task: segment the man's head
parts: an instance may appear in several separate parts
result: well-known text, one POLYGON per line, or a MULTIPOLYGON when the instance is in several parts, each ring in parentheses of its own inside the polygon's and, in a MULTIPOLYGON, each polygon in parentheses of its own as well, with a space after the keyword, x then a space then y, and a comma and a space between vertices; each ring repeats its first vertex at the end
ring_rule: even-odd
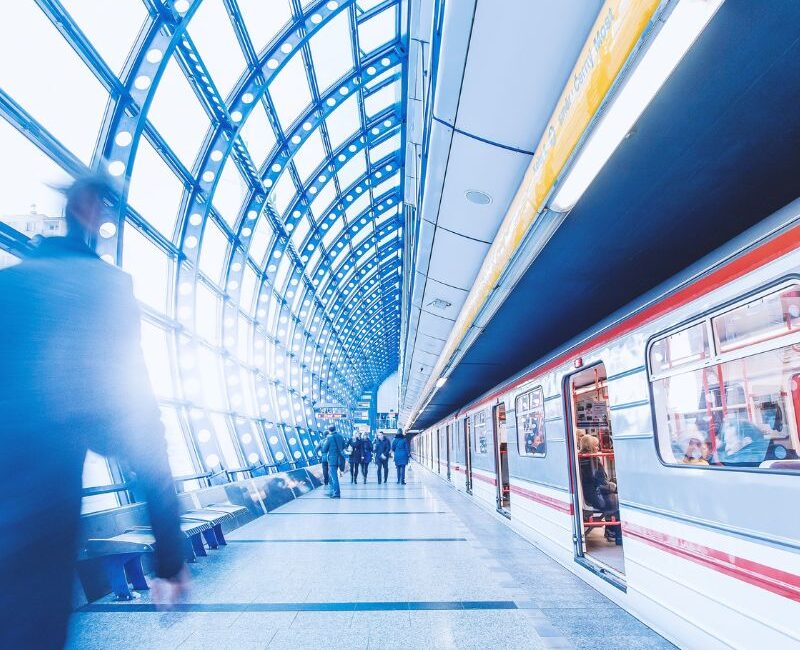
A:
POLYGON ((65 217, 70 235, 77 235, 88 240, 94 238, 103 222, 107 204, 117 201, 116 193, 108 181, 101 176, 94 175, 79 178, 69 187, 64 190, 66 198, 65 217))
POLYGON ((380 429, 377 433, 378 438, 382 440, 384 437, 384 432, 381 430, 380 429))
POLYGON ((336 430, 335 426, 332 425, 328 427, 326 431, 327 435, 332 435, 336 430))

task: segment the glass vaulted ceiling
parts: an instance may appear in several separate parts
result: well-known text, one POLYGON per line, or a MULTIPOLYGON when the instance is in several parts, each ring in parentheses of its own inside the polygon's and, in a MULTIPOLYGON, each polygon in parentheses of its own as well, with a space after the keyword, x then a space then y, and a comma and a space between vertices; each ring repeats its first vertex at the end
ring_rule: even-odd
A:
POLYGON ((363 389, 373 387, 397 367, 400 329, 401 226, 404 52, 399 0, 59 0, 18 0, 5 9, 0 28, 0 149, 5 163, 0 188, 0 265, 14 264, 34 234, 57 234, 62 228, 60 202, 51 187, 90 170, 103 170, 120 181, 125 202, 103 229, 97 252, 130 273, 143 308, 142 342, 154 387, 161 399, 174 471, 179 475, 237 465, 307 463, 321 424, 314 416, 314 403, 353 403, 363 389))

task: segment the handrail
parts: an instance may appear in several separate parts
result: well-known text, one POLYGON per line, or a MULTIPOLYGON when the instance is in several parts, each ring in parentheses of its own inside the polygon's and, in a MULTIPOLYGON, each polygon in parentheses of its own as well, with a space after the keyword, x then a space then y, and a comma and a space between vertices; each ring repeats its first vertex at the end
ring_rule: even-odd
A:
POLYGON ((280 467, 280 463, 275 463, 269 464, 265 463, 261 463, 256 465, 245 467, 230 469, 226 470, 229 475, 240 473, 245 473, 249 472, 252 478, 254 472, 263 469, 268 471, 272 469, 276 469, 276 470, 280 467))
MULTIPOLYGON (((234 474, 250 472, 252 477, 252 473, 261 469, 269 470, 273 469, 277 470, 282 463, 274 463, 270 464, 262 463, 254 466, 229 469, 222 469, 216 472, 209 472, 198 474, 173 477, 173 482, 177 483, 203 479, 210 481, 214 477, 225 474, 229 482, 231 481, 230 476, 234 474)), ((95 496, 105 494, 128 491, 133 488, 135 482, 124 482, 120 483, 82 488, 82 497, 95 496)), ((283 461, 295 466, 297 467, 296 461, 283 461)))
POLYGON ((251 466, 243 467, 228 469, 226 471, 228 475, 240 473, 252 472, 260 468, 260 464, 255 466, 251 466))
POLYGON ((223 468, 216 472, 212 472, 210 471, 205 473, 175 477, 173 477, 173 482, 177 483, 195 480, 205 479, 209 481, 215 477, 223 474, 227 474, 226 470, 223 468))
POLYGON ((99 495, 125 491, 130 490, 133 484, 128 482, 97 486, 82 488, 82 495, 83 497, 99 495))

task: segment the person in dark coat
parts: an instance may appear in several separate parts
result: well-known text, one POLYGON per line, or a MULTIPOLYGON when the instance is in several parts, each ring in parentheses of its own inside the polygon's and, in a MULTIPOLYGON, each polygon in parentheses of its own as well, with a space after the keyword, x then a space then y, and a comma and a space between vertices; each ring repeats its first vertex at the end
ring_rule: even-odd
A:
POLYGON ((378 484, 384 483, 388 482, 388 470, 389 458, 391 454, 391 444, 382 431, 378 431, 376 438, 373 445, 373 453, 377 469, 378 484))
POLYGON ((410 455, 409 443, 401 429, 396 435, 391 446, 394 456, 397 473, 397 483, 405 485, 405 475, 406 467, 409 461, 410 455))
POLYGON ((356 432, 350 440, 348 444, 351 479, 351 483, 356 484, 358 476, 360 464, 361 464, 363 455, 363 444, 361 439, 356 432))
POLYGON ((322 445, 322 449, 323 457, 327 458, 329 469, 329 478, 330 482, 328 496, 332 498, 340 498, 339 467, 344 454, 345 444, 343 436, 336 431, 335 426, 330 426, 327 431, 327 435, 322 445))
POLYGON ((581 438, 579 450, 579 468, 582 491, 586 504, 606 515, 605 520, 613 520, 614 524, 606 526, 606 538, 610 541, 615 541, 618 546, 622 544, 621 530, 620 521, 619 503, 616 491, 616 484, 610 481, 601 461, 595 454, 599 453, 599 441, 597 437, 590 435, 586 435, 581 438))
POLYGON ((154 559, 154 598, 171 604, 187 590, 188 573, 184 566, 178 503, 166 451, 165 431, 150 384, 140 343, 140 315, 130 276, 99 258, 88 243, 95 239, 113 193, 102 178, 84 178, 67 190, 67 237, 38 238, 28 256, 16 266, 0 271, 0 341, 3 347, 0 369, 0 488, 0 528, 3 532, 3 557, 0 566, 0 648, 60 648, 64 645, 70 612, 81 509, 83 464, 88 450, 118 459, 144 498, 156 540, 154 559))
POLYGON ((361 467, 364 484, 367 482, 368 471, 368 467, 372 459, 372 446, 368 432, 363 432, 361 438, 361 467))

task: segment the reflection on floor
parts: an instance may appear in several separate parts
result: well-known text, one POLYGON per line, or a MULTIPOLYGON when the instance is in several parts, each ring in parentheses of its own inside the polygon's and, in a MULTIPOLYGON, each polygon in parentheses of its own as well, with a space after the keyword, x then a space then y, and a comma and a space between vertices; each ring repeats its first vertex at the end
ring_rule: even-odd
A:
POLYGON ((618 546, 612 541, 610 542, 605 539, 602 528, 591 531, 585 538, 586 548, 586 555, 593 559, 598 561, 613 569, 619 573, 625 574, 623 547, 618 546))
POLYGON ((598 628, 603 630, 602 650, 642 648, 664 650, 674 647, 479 507, 421 468, 412 465, 407 485, 342 485, 342 500, 329 500, 319 489, 229 534, 229 545, 190 566, 194 579, 189 601, 173 612, 155 612, 146 593, 134 603, 116 603, 108 599, 90 605, 74 615, 68 648, 81 650, 127 648, 170 649, 334 649, 358 650, 415 648, 596 649, 598 628))

